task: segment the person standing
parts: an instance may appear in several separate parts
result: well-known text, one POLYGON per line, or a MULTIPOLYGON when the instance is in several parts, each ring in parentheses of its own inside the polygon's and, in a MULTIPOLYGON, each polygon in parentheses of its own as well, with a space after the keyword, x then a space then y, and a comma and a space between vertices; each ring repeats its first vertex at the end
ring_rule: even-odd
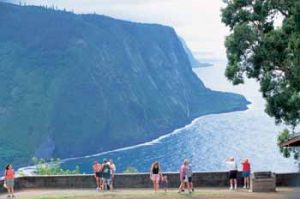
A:
POLYGON ((190 189, 194 192, 193 182, 192 178, 193 172, 191 163, 189 161, 188 165, 187 174, 188 182, 190 189))
POLYGON ((109 160, 109 161, 111 169, 111 188, 113 188, 114 178, 116 171, 116 167, 112 159, 109 160))
POLYGON ((100 189, 101 191, 101 180, 102 176, 101 175, 102 165, 96 161, 94 161, 93 168, 94 175, 96 182, 96 187, 97 185, 96 189, 97 193, 100 189))
POLYGON ((250 187, 250 180, 251 166, 248 160, 249 159, 247 159, 243 161, 242 164, 243 170, 244 186, 243 188, 245 189, 249 189, 250 187))
POLYGON ((13 168, 11 164, 10 164, 5 167, 4 177, 5 179, 5 184, 8 191, 8 198, 12 197, 13 198, 15 197, 14 192, 14 183, 15 173, 13 168))
POLYGON ((189 193, 191 193, 191 189, 189 184, 188 181, 188 166, 189 162, 186 158, 183 163, 181 167, 180 168, 180 185, 178 189, 178 193, 182 193, 180 192, 184 191, 185 187, 186 185, 189 191, 189 193))
POLYGON ((162 178, 161 182, 161 186, 164 190, 165 193, 168 192, 168 182, 167 175, 163 175, 162 178))
POLYGON ((161 171, 159 162, 155 161, 151 166, 150 173, 150 179, 152 180, 153 184, 154 191, 157 192, 159 189, 159 183, 161 176, 161 171))
POLYGON ((111 190, 112 192, 113 188, 111 182, 111 169, 112 171, 110 163, 105 159, 103 163, 102 169, 103 189, 103 190, 108 189, 106 190, 111 190))
POLYGON ((226 162, 228 167, 229 173, 230 189, 231 190, 235 189, 236 191, 237 187, 237 172, 238 174, 237 164, 234 158, 232 157, 231 157, 226 160, 226 162))

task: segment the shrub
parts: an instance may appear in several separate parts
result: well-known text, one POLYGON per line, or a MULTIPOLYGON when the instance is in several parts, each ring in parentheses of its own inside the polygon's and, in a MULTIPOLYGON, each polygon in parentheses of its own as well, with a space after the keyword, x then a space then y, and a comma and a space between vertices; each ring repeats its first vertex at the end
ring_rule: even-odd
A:
POLYGON ((74 170, 66 170, 62 168, 61 167, 61 163, 60 159, 50 159, 50 161, 47 161, 43 159, 39 159, 35 157, 33 157, 32 160, 34 165, 36 169, 36 174, 39 175, 65 175, 80 174, 80 170, 79 166, 76 166, 74 170))
POLYGON ((138 173, 138 170, 136 168, 132 167, 128 167, 122 172, 125 173, 138 173))

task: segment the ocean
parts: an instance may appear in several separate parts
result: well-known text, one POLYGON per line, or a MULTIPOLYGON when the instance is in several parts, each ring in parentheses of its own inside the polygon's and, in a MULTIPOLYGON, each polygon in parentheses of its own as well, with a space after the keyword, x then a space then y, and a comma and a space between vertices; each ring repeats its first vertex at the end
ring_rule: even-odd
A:
POLYGON ((277 144, 277 138, 278 132, 284 128, 284 126, 276 126, 273 119, 268 116, 264 111, 264 101, 259 90, 258 82, 252 81, 246 81, 246 84, 239 86, 232 86, 230 82, 224 77, 225 66, 225 62, 216 62, 214 66, 198 68, 194 69, 194 71, 207 87, 214 90, 238 93, 244 95, 251 103, 248 110, 227 113, 206 115, 195 119, 189 124, 155 140, 137 145, 97 154, 93 154, 82 157, 68 159, 64 160, 62 166, 66 169, 74 169, 77 164, 83 173, 92 173, 92 165, 94 160, 101 161, 104 159, 113 159, 116 165, 118 173, 121 173, 129 167, 134 167, 140 172, 148 172, 153 161, 159 161, 161 165, 162 170, 166 172, 177 172, 184 159, 189 159, 192 165, 194 171, 222 171, 226 170, 225 158, 233 156, 239 163, 247 158, 252 165, 252 171, 259 171, 288 172, 298 171, 298 165, 292 158, 288 159, 284 158, 280 153, 277 144))

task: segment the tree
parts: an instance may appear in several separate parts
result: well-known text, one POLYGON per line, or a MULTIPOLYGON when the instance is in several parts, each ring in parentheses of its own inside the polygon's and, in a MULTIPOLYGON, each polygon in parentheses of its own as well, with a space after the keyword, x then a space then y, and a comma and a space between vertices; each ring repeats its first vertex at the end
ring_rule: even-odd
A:
POLYGON ((282 122, 291 127, 291 134, 293 134, 296 126, 300 124, 300 1, 296 0, 224 0, 226 6, 222 11, 222 22, 230 28, 231 33, 226 39, 225 44, 227 51, 228 64, 224 75, 235 84, 243 83, 245 77, 256 79, 260 84, 260 90, 267 103, 265 110, 267 114, 274 118, 277 124, 282 122), (282 20, 282 25, 276 27, 277 20, 282 20))

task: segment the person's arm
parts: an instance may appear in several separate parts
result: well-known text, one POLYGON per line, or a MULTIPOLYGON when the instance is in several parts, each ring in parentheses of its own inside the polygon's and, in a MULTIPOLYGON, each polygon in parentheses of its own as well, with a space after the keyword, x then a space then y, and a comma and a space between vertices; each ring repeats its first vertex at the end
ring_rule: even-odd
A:
POLYGON ((183 178, 183 170, 181 165, 179 172, 180 178, 180 182, 183 178))
POLYGON ((114 163, 114 173, 116 173, 116 165, 114 163))
POLYGON ((152 175, 153 165, 153 163, 150 168, 150 172, 149 173, 150 179, 152 179, 152 175))
POLYGON ((114 168, 110 163, 110 167, 112 178, 114 178, 114 172, 115 174, 114 168))
POLYGON ((92 166, 94 177, 96 177, 96 173, 94 165, 92 166))

